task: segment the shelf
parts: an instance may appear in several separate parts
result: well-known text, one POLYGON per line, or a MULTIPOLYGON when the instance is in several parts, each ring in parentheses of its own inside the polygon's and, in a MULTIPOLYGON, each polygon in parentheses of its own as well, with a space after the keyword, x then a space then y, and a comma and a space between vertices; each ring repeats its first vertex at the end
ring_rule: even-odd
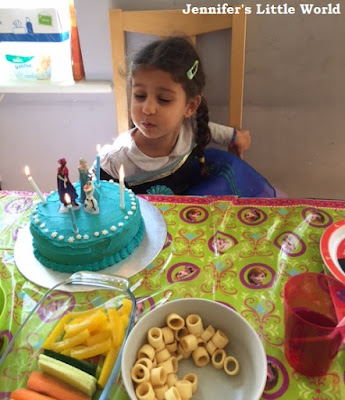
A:
POLYGON ((67 85, 52 84, 40 82, 33 82, 35 83, 30 82, 26 83, 20 82, 21 83, 14 82, 16 83, 6 84, 4 85, 0 84, 0 95, 8 93, 15 93, 19 94, 22 93, 41 94, 47 93, 76 94, 94 94, 111 93, 113 89, 112 82, 108 81, 79 81, 75 83, 67 85))

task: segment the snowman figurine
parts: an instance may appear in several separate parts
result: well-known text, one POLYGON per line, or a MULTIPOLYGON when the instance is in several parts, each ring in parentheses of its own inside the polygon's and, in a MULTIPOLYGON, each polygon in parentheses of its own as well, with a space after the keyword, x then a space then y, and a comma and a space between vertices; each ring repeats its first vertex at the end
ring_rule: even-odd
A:
POLYGON ((99 211, 98 202, 94 196, 94 194, 95 188, 93 183, 91 180, 87 181, 83 188, 85 195, 84 208, 85 212, 92 214, 99 214, 99 211))

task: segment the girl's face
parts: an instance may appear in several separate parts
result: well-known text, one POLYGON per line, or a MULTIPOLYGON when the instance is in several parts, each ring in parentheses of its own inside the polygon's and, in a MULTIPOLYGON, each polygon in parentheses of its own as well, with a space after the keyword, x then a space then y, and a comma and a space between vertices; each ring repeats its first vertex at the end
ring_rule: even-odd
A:
POLYGON ((175 82, 171 77, 170 73, 160 70, 145 69, 136 71, 132 78, 131 113, 132 119, 135 125, 138 129, 138 134, 142 136, 141 139, 163 139, 165 143, 169 142, 173 147, 176 142, 183 120, 190 117, 198 107, 199 102, 196 98, 187 101, 186 94, 181 84, 175 82))
POLYGON ((261 272, 254 272, 250 277, 253 283, 257 285, 262 283, 264 281, 265 277, 265 273, 261 272))
POLYGON ((288 236, 287 236, 283 238, 282 243, 283 246, 287 251, 292 252, 296 249, 296 245, 293 240, 288 236))
POLYGON ((201 213, 198 211, 189 211, 188 214, 188 218, 191 220, 195 221, 200 217, 201 213))
POLYGON ((248 220, 252 220, 251 221, 255 220, 259 218, 259 215, 254 211, 249 211, 245 214, 245 218, 248 220))

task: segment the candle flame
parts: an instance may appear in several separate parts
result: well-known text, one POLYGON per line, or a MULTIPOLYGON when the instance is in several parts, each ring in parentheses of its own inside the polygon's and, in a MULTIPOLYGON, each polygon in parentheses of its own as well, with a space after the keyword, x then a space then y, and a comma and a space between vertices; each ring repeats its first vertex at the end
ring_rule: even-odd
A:
POLYGON ((99 153, 101 148, 101 146, 102 145, 98 144, 97 143, 96 148, 97 153, 99 153))
POLYGON ((71 199, 68 193, 66 193, 64 197, 67 204, 71 204, 71 199))
POLYGON ((124 168, 122 164, 121 165, 119 171, 119 177, 122 181, 124 178, 124 168))
POLYGON ((28 178, 30 175, 30 170, 28 166, 25 166, 25 173, 28 178))

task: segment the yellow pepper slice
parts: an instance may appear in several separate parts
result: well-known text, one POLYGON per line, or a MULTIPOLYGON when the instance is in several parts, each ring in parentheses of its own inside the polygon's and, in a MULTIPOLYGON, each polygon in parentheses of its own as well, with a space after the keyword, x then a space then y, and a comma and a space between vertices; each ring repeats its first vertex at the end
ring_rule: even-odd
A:
POLYGON ((83 319, 99 311, 105 312, 105 307, 103 306, 99 306, 101 307, 91 309, 84 311, 72 311, 67 315, 69 315, 77 321, 78 323, 83 319), (78 318, 80 318, 82 319, 78 321, 78 318))
POLYGON ((120 346, 123 340, 124 336, 124 329, 123 322, 117 310, 112 308, 113 309, 108 309, 108 315, 110 323, 112 327, 112 335, 113 339, 114 347, 116 347, 120 346))
POLYGON ((72 348, 83 343, 90 337, 90 333, 88 329, 85 329, 78 334, 74 336, 55 343, 52 343, 51 348, 53 351, 60 352, 69 348, 72 348))
POLYGON ((71 319, 71 318, 70 314, 65 314, 56 325, 52 331, 43 344, 42 348, 49 350, 51 349, 51 345, 56 342, 58 338, 63 334, 65 324, 71 319))
POLYGON ((132 304, 133 304, 131 300, 124 298, 122 300, 122 306, 118 311, 120 315, 125 315, 129 316, 132 308, 132 304))
POLYGON ((111 338, 111 331, 101 331, 92 335, 88 338, 86 342, 87 346, 91 346, 97 343, 103 342, 111 338))
POLYGON ((121 347, 116 347, 118 348, 111 348, 108 352, 105 358, 101 371, 98 381, 98 384, 103 388, 104 388, 108 380, 114 365, 117 359, 120 348, 121 347))
POLYGON ((84 319, 78 323, 68 324, 66 324, 64 328, 66 333, 63 339, 68 338, 74 336, 81 332, 82 330, 87 329, 91 332, 98 329, 107 319, 106 315, 103 312, 100 311, 88 316, 84 319))
POLYGON ((85 348, 81 349, 72 349, 70 355, 70 356, 75 358, 78 359, 85 359, 93 357, 101 354, 106 353, 112 348, 112 344, 111 339, 109 339, 103 342, 97 343, 93 345, 89 346, 85 346, 85 348))
POLYGON ((121 315, 120 317, 122 321, 123 327, 126 329, 129 323, 129 316, 125 314, 121 315))

